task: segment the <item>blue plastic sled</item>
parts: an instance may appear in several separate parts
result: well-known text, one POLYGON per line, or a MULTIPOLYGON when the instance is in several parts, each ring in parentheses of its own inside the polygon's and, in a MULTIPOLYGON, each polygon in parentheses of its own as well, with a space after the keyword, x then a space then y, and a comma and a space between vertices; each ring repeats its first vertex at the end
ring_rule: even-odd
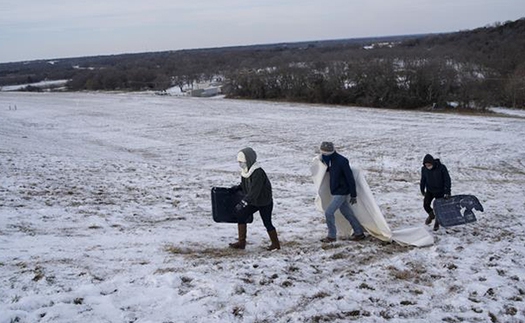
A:
MULTIPOLYGON (((212 208, 213 220, 218 223, 237 223, 237 219, 235 215, 235 206, 241 201, 244 196, 241 190, 233 190, 229 188, 223 187, 212 187, 211 192, 212 208)), ((247 220, 247 223, 253 223, 253 215, 250 215, 247 220)))
POLYGON ((455 195, 447 199, 441 198, 435 199, 433 204, 434 212, 440 225, 447 227, 469 223, 477 221, 476 217, 472 210, 474 209, 482 212, 484 211, 483 207, 477 198, 472 195, 455 195))

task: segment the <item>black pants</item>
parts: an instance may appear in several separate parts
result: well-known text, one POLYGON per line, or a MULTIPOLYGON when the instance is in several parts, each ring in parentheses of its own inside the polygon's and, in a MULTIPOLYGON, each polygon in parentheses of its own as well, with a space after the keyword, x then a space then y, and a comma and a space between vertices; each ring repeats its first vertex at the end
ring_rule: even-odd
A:
POLYGON ((444 197, 444 193, 436 193, 428 192, 428 191, 425 193, 423 206, 425 210, 429 215, 433 210, 431 207, 431 202, 432 202, 434 198, 442 198, 444 197))
POLYGON ((249 216, 254 214, 255 212, 259 211, 262 220, 265 227, 268 232, 275 230, 275 228, 272 223, 271 217, 272 217, 273 206, 273 202, 268 205, 260 207, 254 206, 249 204, 236 214, 239 224, 246 224, 246 221, 249 216))

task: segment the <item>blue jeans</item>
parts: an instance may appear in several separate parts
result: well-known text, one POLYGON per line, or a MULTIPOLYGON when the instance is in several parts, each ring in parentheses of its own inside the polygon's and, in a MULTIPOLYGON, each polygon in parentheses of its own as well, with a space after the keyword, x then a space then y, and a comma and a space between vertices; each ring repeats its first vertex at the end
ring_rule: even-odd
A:
POLYGON ((325 215, 328 228, 328 237, 335 239, 337 234, 336 230, 335 219, 335 212, 339 209, 345 218, 348 220, 352 227, 355 235, 359 235, 363 234, 363 228, 355 216, 350 207, 348 200, 348 195, 334 195, 332 200, 325 211, 325 215))

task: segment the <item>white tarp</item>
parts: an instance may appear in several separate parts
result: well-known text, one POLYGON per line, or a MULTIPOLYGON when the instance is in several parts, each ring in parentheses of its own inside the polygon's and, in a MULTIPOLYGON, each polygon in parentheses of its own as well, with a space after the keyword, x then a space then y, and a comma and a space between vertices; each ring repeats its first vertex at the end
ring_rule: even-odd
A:
MULTIPOLYGON (((351 205, 352 210, 359 221, 368 233, 377 238, 383 241, 394 241, 402 245, 408 245, 420 247, 432 245, 434 242, 433 236, 423 227, 416 227, 392 231, 389 227, 382 213, 377 204, 365 178, 361 170, 357 168, 351 168, 355 179, 358 201, 355 205, 351 205)), ((315 200, 316 208, 323 212, 332 200, 329 184, 330 179, 327 171, 327 167, 321 160, 320 156, 316 156, 313 160, 311 167, 312 178, 318 195, 315 200)), ((335 215, 336 225, 338 236, 347 237, 351 235, 353 231, 351 225, 338 210, 335 215)))

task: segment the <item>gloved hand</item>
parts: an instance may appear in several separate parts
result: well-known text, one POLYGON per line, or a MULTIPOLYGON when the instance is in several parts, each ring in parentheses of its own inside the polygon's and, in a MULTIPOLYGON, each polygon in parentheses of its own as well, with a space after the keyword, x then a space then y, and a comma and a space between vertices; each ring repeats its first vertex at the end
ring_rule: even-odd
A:
POLYGON ((425 192, 423 191, 421 191, 421 193, 424 197, 425 196, 425 192))
POLYGON ((235 210, 238 212, 240 212, 243 208, 247 206, 247 202, 246 202, 243 200, 242 200, 235 206, 235 210))
POLYGON ((450 198, 450 194, 444 194, 444 199, 449 199, 450 198))
POLYGON ((351 197, 349 201, 350 204, 353 205, 357 203, 357 197, 351 197))

